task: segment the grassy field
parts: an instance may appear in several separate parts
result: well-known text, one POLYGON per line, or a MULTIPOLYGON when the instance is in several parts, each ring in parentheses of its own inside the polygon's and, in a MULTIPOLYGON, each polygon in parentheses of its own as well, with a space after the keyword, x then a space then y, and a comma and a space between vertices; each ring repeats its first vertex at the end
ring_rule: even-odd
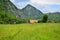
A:
POLYGON ((60 23, 38 23, 40 24, 37 23, 35 24, 0 24, 0 40, 60 40, 60 23))

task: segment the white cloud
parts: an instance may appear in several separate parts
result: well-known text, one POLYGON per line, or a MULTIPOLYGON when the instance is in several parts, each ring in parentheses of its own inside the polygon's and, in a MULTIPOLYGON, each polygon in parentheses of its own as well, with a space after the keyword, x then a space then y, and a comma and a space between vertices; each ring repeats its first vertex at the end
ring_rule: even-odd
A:
MULTIPOLYGON (((60 5, 60 0, 31 0, 27 3, 31 4, 33 3, 40 4, 55 4, 60 5)), ((9 1, 16 2, 16 0, 15 0, 11 0, 9 1)), ((23 1, 24 0, 22 0, 22 1, 23 1)))
POLYGON ((20 2, 17 3, 19 9, 20 8, 21 9, 25 7, 28 3, 24 2, 26 3, 20 2))
POLYGON ((43 4, 56 4, 60 5, 60 0, 30 0, 31 3, 43 4))
POLYGON ((29 3, 34 6, 38 9, 45 13, 48 12, 60 12, 60 0, 30 0, 30 2, 29 3), (52 5, 56 5, 54 9, 52 5), (52 6, 52 7, 51 8, 51 6, 52 6), (56 7, 57 6, 59 7, 56 7))
POLYGON ((16 0, 11 0, 9 1, 14 2, 16 0))
POLYGON ((26 1, 24 2, 18 2, 16 3, 17 0, 9 0, 12 2, 20 9, 24 8, 27 4, 31 4, 32 5, 43 12, 46 12, 44 13, 49 12, 60 12, 60 0, 31 0, 27 2, 26 1), (54 6, 51 7, 51 5, 54 5, 59 6, 54 8, 54 6))

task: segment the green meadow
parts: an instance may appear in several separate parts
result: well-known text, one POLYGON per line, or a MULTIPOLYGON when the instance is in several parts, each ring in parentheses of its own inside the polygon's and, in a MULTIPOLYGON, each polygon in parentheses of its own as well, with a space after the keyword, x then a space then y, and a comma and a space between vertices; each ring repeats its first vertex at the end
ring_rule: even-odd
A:
POLYGON ((0 40, 60 40, 60 23, 35 23, 33 24, 0 24, 0 40))

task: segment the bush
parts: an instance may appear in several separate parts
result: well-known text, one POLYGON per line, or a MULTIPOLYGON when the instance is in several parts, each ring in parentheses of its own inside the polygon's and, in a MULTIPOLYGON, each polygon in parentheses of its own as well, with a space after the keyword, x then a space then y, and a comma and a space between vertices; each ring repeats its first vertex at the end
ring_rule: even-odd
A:
POLYGON ((57 22, 53 20, 49 20, 46 22, 51 23, 57 23, 57 22))

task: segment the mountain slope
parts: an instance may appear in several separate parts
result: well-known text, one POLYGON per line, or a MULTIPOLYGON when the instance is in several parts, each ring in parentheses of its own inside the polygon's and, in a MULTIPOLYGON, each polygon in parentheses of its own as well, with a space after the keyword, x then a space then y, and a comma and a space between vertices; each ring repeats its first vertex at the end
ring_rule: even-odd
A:
POLYGON ((48 13, 48 18, 49 20, 53 20, 57 22, 60 22, 60 12, 56 12, 52 13, 48 13))
POLYGON ((21 15, 18 15, 22 12, 20 11, 19 11, 17 7, 9 0, 0 0, 0 11, 6 11, 19 17, 21 15))
POLYGON ((8 23, 12 23, 16 22, 17 19, 19 19, 22 13, 10 0, 0 0, 0 23, 5 23, 3 24, 8 23))
POLYGON ((33 5, 28 4, 27 6, 22 9, 22 10, 24 14, 26 19, 41 19, 42 18, 42 14, 44 14, 39 10, 32 6, 33 5))

